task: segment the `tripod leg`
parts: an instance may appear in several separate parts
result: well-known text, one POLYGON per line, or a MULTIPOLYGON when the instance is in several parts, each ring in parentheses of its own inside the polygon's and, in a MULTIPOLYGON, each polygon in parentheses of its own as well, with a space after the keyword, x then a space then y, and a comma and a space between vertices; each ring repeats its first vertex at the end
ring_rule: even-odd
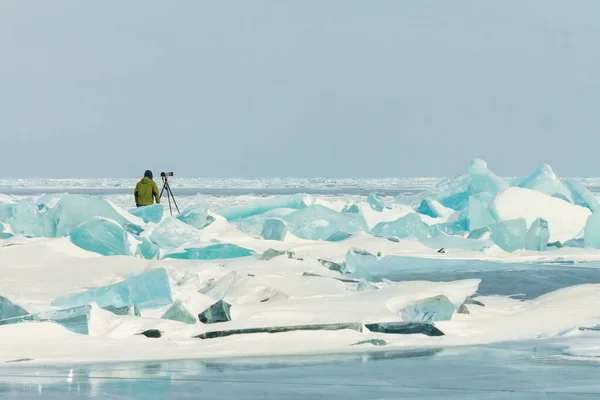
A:
POLYGON ((173 198, 173 202, 178 213, 180 212, 180 211, 177 204, 174 196, 170 187, 169 185, 168 190, 169 192, 171 197, 173 198))
POLYGON ((170 215, 172 216, 172 209, 171 202, 171 198, 169 194, 169 190, 167 186, 167 199, 168 199, 170 215))
POLYGON ((159 198, 162 198, 163 193, 165 189, 165 187, 167 183, 165 179, 166 178, 161 179, 163 180, 163 186, 160 193, 159 198))

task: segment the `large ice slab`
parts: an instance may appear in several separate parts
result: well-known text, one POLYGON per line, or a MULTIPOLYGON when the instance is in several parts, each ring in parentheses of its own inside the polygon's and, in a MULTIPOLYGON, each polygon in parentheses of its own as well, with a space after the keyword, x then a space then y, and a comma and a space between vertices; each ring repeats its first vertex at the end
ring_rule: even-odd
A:
POLYGON ((383 199, 375 194, 376 193, 370 193, 367 200, 372 209, 376 211, 381 211, 385 208, 385 204, 383 199))
POLYGON ((288 225, 289 230, 295 235, 303 239, 320 240, 324 240, 339 231, 351 234, 361 231, 368 231, 366 223, 363 217, 359 214, 347 213, 339 213, 321 205, 314 205, 309 207, 299 210, 282 218, 288 225))
POLYGON ((586 223, 584 233, 584 246, 588 248, 596 248, 600 249, 600 210, 597 210, 589 216, 586 223))
POLYGON ((112 220, 116 222, 129 232, 139 234, 142 230, 143 221, 118 208, 102 198, 84 195, 67 195, 62 197, 56 206, 44 214, 51 229, 48 236, 64 236, 68 235, 82 223, 96 217, 101 217, 112 220))
POLYGON ((298 210, 287 208, 277 208, 258 215, 233 221, 232 223, 237 229, 254 237, 261 237, 262 230, 266 221, 272 219, 280 219, 298 210))
POLYGON ((418 213, 411 213, 392 222, 383 222, 378 224, 372 229, 372 233, 377 236, 390 237, 396 237, 401 239, 408 238, 424 240, 432 236, 430 227, 422 221, 418 213))
POLYGON ((164 212, 164 206, 161 204, 155 204, 151 205, 145 206, 135 208, 128 211, 133 215, 142 219, 146 223, 152 222, 153 223, 159 223, 162 219, 164 212))
POLYGON ((528 177, 519 184, 520 187, 534 190, 552 196, 556 194, 563 196, 570 201, 572 201, 571 193, 554 173, 549 165, 543 165, 535 171, 528 177))
POLYGON ((585 207, 589 209, 593 212, 598 208, 598 200, 593 193, 582 184, 578 181, 572 178, 568 178, 563 180, 564 185, 568 188, 571 194, 574 204, 579 205, 585 207))
POLYGON ((20 234, 35 237, 48 236, 51 231, 50 227, 40 213, 37 205, 30 199, 25 199, 15 203, 0 203, 0 221, 11 227, 12 234, 20 234))
POLYGON ((117 222, 98 217, 95 217, 82 224, 72 231, 70 237, 71 242, 81 248, 107 256, 118 255, 138 255, 148 259, 155 257, 158 252, 158 248, 145 238, 138 237, 127 232, 117 222))
POLYGON ((526 221, 522 218, 501 221, 489 226, 491 233, 491 238, 494 243, 507 252, 512 252, 525 248, 527 229, 526 221))
POLYGON ((536 219, 541 218, 547 221, 550 234, 550 242, 558 241, 564 242, 570 239, 581 237, 588 217, 591 213, 589 209, 568 203, 562 200, 537 191, 524 188, 511 187, 501 193, 494 199, 492 207, 495 214, 499 220, 525 219, 528 228, 536 219))
POLYGON ((153 269, 115 284, 92 289, 87 291, 55 299, 52 303, 53 306, 60 307, 74 307, 89 304, 95 302, 101 307, 113 306, 116 307, 123 307, 132 305, 136 305, 140 308, 150 308, 168 305, 172 303, 171 290, 167 273, 163 267, 157 269, 153 269))
POLYGON ((220 215, 227 219, 229 221, 234 221, 239 219, 246 218, 256 215, 261 214, 274 209, 281 208, 302 209, 307 207, 307 196, 302 194, 295 195, 277 197, 246 204, 229 207, 216 211, 220 215))
POLYGON ((237 258, 250 256, 254 253, 252 250, 232 244, 222 243, 218 243, 216 244, 212 244, 193 247, 187 247, 183 249, 172 252, 164 256, 164 258, 199 260, 207 260, 224 259, 237 258))
POLYGON ((471 231, 485 227, 486 227, 497 222, 497 220, 493 213, 491 206, 493 203, 494 196, 489 193, 481 193, 470 196, 468 205, 467 216, 468 214, 469 231, 471 231))

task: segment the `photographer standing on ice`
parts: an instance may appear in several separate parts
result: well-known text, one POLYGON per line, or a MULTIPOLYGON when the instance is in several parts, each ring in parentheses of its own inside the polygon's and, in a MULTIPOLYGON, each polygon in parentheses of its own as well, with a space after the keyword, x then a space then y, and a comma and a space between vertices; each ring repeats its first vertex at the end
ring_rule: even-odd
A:
POLYGON ((156 201, 156 203, 160 203, 160 198, 158 188, 156 184, 153 180, 153 175, 150 170, 146 170, 144 176, 137 184, 134 193, 136 207, 146 206, 151 205, 156 201))

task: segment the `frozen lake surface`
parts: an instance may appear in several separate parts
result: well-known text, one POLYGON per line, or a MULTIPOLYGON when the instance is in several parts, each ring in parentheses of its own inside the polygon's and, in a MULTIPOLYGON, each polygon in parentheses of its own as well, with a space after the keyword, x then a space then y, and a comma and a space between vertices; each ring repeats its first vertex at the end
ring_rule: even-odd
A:
POLYGON ((44 399, 87 398, 110 399, 193 399, 199 398, 224 399, 401 399, 554 399, 559 400, 595 398, 600 395, 600 361, 574 359, 563 355, 560 348, 551 342, 538 341, 451 349, 377 353, 358 355, 335 355, 277 358, 255 358, 203 361, 197 360, 117 363, 28 367, 6 366, 0 369, 0 398, 5 399, 44 399))

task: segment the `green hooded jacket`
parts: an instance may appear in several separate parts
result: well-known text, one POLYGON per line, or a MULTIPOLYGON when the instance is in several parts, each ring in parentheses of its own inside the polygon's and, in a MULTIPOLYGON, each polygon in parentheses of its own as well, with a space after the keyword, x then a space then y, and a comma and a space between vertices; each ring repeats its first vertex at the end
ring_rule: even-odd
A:
POLYGON ((134 192, 136 207, 152 205, 155 198, 156 203, 160 203, 160 200, 158 188, 155 182, 151 179, 147 177, 142 178, 137 184, 134 192))

